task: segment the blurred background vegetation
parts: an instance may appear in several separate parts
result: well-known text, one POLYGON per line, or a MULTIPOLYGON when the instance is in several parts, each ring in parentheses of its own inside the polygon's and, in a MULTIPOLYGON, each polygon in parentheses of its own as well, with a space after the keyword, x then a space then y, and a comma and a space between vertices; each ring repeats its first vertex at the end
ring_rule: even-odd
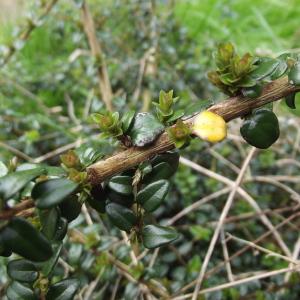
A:
MULTIPOLYGON (((207 80, 206 72, 213 68, 212 53, 218 43, 224 41, 232 41, 241 54, 248 51, 255 54, 275 56, 286 51, 297 51, 300 47, 300 0, 196 0, 192 1, 90 0, 89 4, 93 15, 98 38, 102 46, 114 95, 113 104, 115 109, 122 112, 131 108, 139 111, 152 110, 151 101, 156 100, 160 90, 174 90, 175 95, 181 97, 177 108, 184 108, 191 104, 200 104, 202 99, 225 99, 207 80)), ((80 0, 60 0, 42 20, 37 21, 48 1, 0 0, 0 159, 7 165, 15 155, 20 161, 43 162, 56 166, 65 145, 100 148, 103 153, 111 153, 112 144, 101 141, 88 115, 104 109, 95 66, 98 62, 91 55, 81 20, 80 0), (36 27, 27 39, 20 38, 24 29, 33 22, 36 27), (12 48, 15 52, 8 62, 3 65, 4 59, 12 48)), ((277 103, 273 107, 280 117, 281 138, 270 150, 259 151, 251 164, 252 177, 259 176, 285 175, 290 179, 282 183, 287 188, 250 180, 243 186, 263 210, 291 207, 291 189, 297 193, 300 189, 299 175, 300 105, 297 110, 291 110, 277 103)), ((213 222, 217 220, 226 196, 221 196, 215 201, 204 205, 175 224, 182 235, 175 248, 171 246, 161 251, 154 267, 155 275, 174 292, 195 279, 207 249, 213 230, 213 222)), ((183 151, 184 156, 203 166, 228 178, 235 179, 249 146, 240 139, 238 120, 231 123, 229 127, 230 136, 227 140, 213 147, 199 141, 193 141, 190 147, 183 151)), ((222 188, 224 184, 196 172, 181 164, 173 180, 173 188, 165 204, 156 214, 157 220, 167 220, 188 205, 201 198, 222 188)), ((91 299, 108 299, 113 287, 106 283, 119 277, 113 267, 106 264, 103 257, 94 257, 89 251, 88 245, 68 241, 64 255, 69 264, 75 267, 75 276, 81 277, 83 286, 91 281, 103 270, 99 285, 91 299)), ((205 295, 205 299, 298 299, 300 291, 299 278, 295 275, 286 282, 282 276, 260 281, 256 280, 244 285, 205 295), (291 289, 280 289, 287 286, 291 289)), ((242 278, 243 273, 254 273, 260 270, 273 270, 289 265, 283 260, 248 251, 232 261, 233 271, 242 278)), ((265 232, 265 228, 253 214, 254 216, 228 224, 228 231, 251 240, 265 232)), ((107 232, 99 224, 89 227, 85 225, 84 218, 79 217, 72 225, 87 234, 92 244, 95 232, 104 234, 100 246, 105 248, 119 233, 113 228, 107 232)), ((292 253, 300 231, 296 223, 281 231, 282 236, 292 253)), ((137 287, 122 281, 116 299, 134 299, 139 291, 137 287)), ((231 213, 232 217, 253 212, 253 208, 242 199, 237 198, 231 213)), ((212 286, 227 281, 224 267, 205 282, 205 286, 212 286)), ((115 251, 119 259, 128 262, 129 250, 125 245, 115 251)), ((271 213, 269 217, 274 225, 290 214, 290 212, 271 213)), ((262 245, 274 251, 281 251, 271 236, 263 241, 262 245)), ((213 255, 211 268, 223 260, 222 251, 213 255)), ((5 268, 1 267, 0 283, 4 286, 7 281, 5 268)), ((229 248, 230 254, 239 249, 240 245, 231 242, 229 248)), ((56 276, 62 276, 63 271, 58 268, 56 276)), ((151 256, 147 255, 143 261, 148 262, 151 256)))

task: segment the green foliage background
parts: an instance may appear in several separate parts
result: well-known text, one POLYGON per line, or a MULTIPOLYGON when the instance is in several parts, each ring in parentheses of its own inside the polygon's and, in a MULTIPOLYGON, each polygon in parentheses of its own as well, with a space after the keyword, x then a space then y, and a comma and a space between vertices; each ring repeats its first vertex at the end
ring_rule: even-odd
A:
MULTIPOLYGON (((115 92, 114 107, 122 113, 130 108, 140 110, 150 100, 141 93, 139 99, 133 100, 133 94, 136 87, 140 60, 151 46, 158 44, 157 69, 154 75, 146 75, 142 84, 142 91, 148 91, 152 100, 156 100, 160 90, 174 90, 175 95, 180 97, 178 109, 205 99, 225 99, 208 81, 205 73, 213 67, 211 54, 219 42, 232 40, 240 53, 249 51, 272 56, 288 50, 300 48, 300 0, 240 0, 156 1, 155 13, 149 9, 150 1, 120 1, 90 0, 90 5, 96 25, 98 37, 103 46, 112 86, 115 92), (157 34, 152 36, 153 29, 157 34)), ((91 121, 84 113, 87 99, 92 99, 90 112, 98 112, 104 109, 99 91, 94 61, 89 54, 89 47, 81 25, 80 12, 75 1, 60 0, 43 24, 34 31, 26 43, 0 71, 0 140, 35 159, 61 146, 80 140, 85 140, 87 145, 99 148, 104 153, 110 153, 114 145, 101 141, 91 121), (70 119, 66 102, 66 94, 73 100, 78 124, 70 119), (74 59, 74 52, 77 48, 83 54, 74 59), (52 110, 45 110, 44 105, 52 110)), ((174 226, 181 232, 181 239, 173 246, 162 248, 152 271, 153 276, 174 292, 196 278, 213 232, 212 222, 217 220, 226 199, 225 195, 186 216, 174 226)), ((68 236, 63 258, 75 269, 74 276, 80 278, 83 286, 90 283, 101 272, 101 277, 92 299, 108 299, 113 287, 106 282, 115 282, 118 276, 115 268, 107 263, 105 253, 95 256, 89 249, 96 244, 101 249, 108 247, 120 233, 106 219, 91 226, 85 224, 82 214, 69 227, 78 230, 88 238, 84 245, 68 236)), ((278 175, 299 176, 299 164, 279 164, 284 159, 299 161, 299 124, 300 104, 295 112, 283 105, 276 104, 274 109, 280 117, 281 138, 271 149, 258 152, 255 160, 251 162, 252 175, 278 175)), ((163 206, 155 213, 156 221, 162 223, 193 202, 224 187, 222 183, 197 173, 186 166, 181 165, 173 178, 171 191, 163 206)), ((212 147, 204 142, 194 140, 182 154, 195 162, 228 178, 235 180, 237 174, 227 164, 226 159, 239 168, 249 147, 238 139, 232 138, 212 147), (222 155, 226 160, 219 160, 217 155, 222 155)), ((277 291, 276 286, 285 285, 281 276, 254 282, 208 295, 203 299, 298 299, 300 287, 297 274, 286 285, 290 288, 277 291)), ((252 181, 243 185, 263 209, 272 209, 294 205, 287 192, 273 185, 252 181)), ((26 1, 23 11, 16 20, 0 19, 0 55, 5 53, 7 46, 19 42, 16 38, 18 29, 26 25, 25 13, 39 15, 39 7, 35 1, 26 1)), ((231 262, 235 274, 259 270, 274 270, 288 265, 281 260, 248 251, 231 262)), ((251 240, 263 233, 266 229, 255 217, 228 224, 226 229, 235 235, 251 240)), ((117 296, 121 299, 134 299, 138 293, 138 287, 122 279, 117 296)), ((297 224, 280 231, 290 250, 299 236, 297 224)), ((237 197, 230 215, 235 216, 254 211, 245 201, 237 197)), ((225 268, 205 281, 205 287, 221 284, 227 280, 225 268)), ((130 262, 129 248, 124 245, 115 250, 115 256, 126 264, 130 262)), ((0 145, 0 160, 8 164, 14 154, 0 145)), ((0 282, 4 288, 7 282, 5 267, 7 260, 1 258, 0 282)), ((270 237, 262 242, 262 246, 280 252, 274 238, 270 237)), ((211 267, 223 260, 222 252, 219 248, 212 258, 211 267)), ((230 124, 230 132, 237 138, 239 120, 230 124)), ((281 215, 274 213, 269 216, 274 225, 283 220, 281 215)), ((53 281, 63 278, 63 268, 58 265, 53 281)), ((296 191, 300 190, 299 180, 285 183, 296 191)), ((46 161, 51 165, 59 165, 59 160, 56 155, 46 161)), ((233 253, 241 247, 232 241, 228 252, 233 253)), ((144 269, 149 263, 152 255, 147 255, 141 262, 144 269)), ((138 279, 140 270, 136 267, 133 272, 138 279)), ((91 216, 99 220, 94 211, 91 216)), ((290 213, 282 213, 284 218, 290 213)))

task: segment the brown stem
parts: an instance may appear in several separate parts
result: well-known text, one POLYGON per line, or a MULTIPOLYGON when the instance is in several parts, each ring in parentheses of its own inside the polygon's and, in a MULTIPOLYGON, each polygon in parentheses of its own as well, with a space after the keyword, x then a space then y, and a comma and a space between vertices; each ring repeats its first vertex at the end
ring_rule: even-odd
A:
MULTIPOLYGON (((133 147, 115 154, 90 166, 87 170, 88 171, 89 179, 92 184, 98 184, 112 176, 126 170, 136 166, 140 163, 149 159, 155 155, 173 149, 175 146, 170 140, 166 132, 165 132, 151 145, 144 147, 133 147)), ((228 122, 236 118, 244 116, 251 112, 254 109, 262 106, 266 104, 280 99, 292 93, 299 91, 300 87, 296 87, 288 83, 288 77, 283 77, 266 85, 261 95, 255 99, 239 96, 230 98, 209 108, 209 110, 223 117, 228 122)), ((195 117, 195 116, 186 120, 185 123, 191 126, 195 117)))
POLYGON ((82 7, 82 19, 84 30, 88 39, 89 45, 91 49, 92 54, 95 58, 97 62, 98 66, 97 70, 98 74, 99 84, 101 94, 106 107, 109 111, 113 111, 112 103, 112 99, 113 95, 108 73, 104 56, 102 48, 97 38, 96 33, 94 21, 86 1, 84 1, 82 7))
POLYGON ((17 215, 26 217, 32 214, 32 208, 34 207, 34 203, 33 200, 29 199, 27 200, 25 200, 18 204, 13 207, 5 209, 0 212, 0 220, 8 220, 14 216, 17 215))

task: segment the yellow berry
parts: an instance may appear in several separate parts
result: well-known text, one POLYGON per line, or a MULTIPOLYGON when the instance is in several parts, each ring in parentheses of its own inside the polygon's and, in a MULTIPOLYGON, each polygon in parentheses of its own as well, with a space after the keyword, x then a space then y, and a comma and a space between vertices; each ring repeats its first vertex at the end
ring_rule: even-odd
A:
POLYGON ((227 135, 227 126, 225 120, 220 116, 212 112, 208 111, 204 111, 195 117, 193 127, 193 134, 197 135, 198 136, 202 139, 212 143, 215 143, 223 140, 227 135))

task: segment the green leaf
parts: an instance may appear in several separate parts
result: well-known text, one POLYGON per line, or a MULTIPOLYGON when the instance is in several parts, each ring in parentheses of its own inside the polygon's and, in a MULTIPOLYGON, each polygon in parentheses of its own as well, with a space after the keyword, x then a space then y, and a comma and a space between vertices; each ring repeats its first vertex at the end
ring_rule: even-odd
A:
POLYGON ((259 97, 261 95, 263 88, 264 87, 260 84, 256 84, 255 86, 247 88, 242 89, 242 93, 244 97, 255 98, 259 97))
POLYGON ((46 296, 46 300, 70 300, 74 299, 74 297, 80 285, 79 279, 75 279, 69 278, 56 283, 50 287, 46 296))
POLYGON ((132 178, 129 176, 116 176, 111 178, 108 184, 109 188, 118 193, 122 195, 131 195, 132 193, 132 178))
POLYGON ((256 80, 252 79, 251 77, 247 76, 248 77, 244 77, 241 81, 238 82, 237 86, 239 87, 248 88, 253 87, 257 84, 256 80))
POLYGON ((279 60, 270 58, 264 58, 266 59, 262 59, 262 60, 254 71, 251 72, 250 75, 253 79, 258 80, 260 80, 272 74, 272 72, 276 69, 280 62, 279 60))
POLYGON ((57 229, 58 223, 60 216, 60 214, 57 208, 55 207, 47 210, 40 210, 39 212, 39 216, 42 227, 42 228, 41 232, 44 234, 47 239, 52 240, 55 234, 57 229))
POLYGON ((140 113, 135 117, 134 122, 132 129, 128 133, 132 140, 134 146, 142 147, 151 143, 154 142, 157 137, 164 131, 164 127, 152 114, 148 113, 140 113))
POLYGON ((288 74, 288 79, 290 84, 297 86, 300 86, 300 62, 296 62, 291 68, 288 74))
POLYGON ((100 183, 99 185, 93 186, 91 190, 91 197, 88 197, 87 200, 90 206, 100 213, 104 213, 105 211, 105 205, 107 197, 107 196, 102 187, 100 183))
POLYGON ((86 145, 83 145, 81 146, 75 150, 76 154, 77 154, 82 165, 86 167, 90 166, 92 164, 102 157, 103 157, 103 153, 98 150, 95 150, 95 149, 91 147, 87 147, 86 145))
POLYGON ((53 270, 56 265, 59 258, 60 254, 63 244, 62 242, 56 242, 56 243, 52 245, 53 253, 53 254, 50 258, 50 259, 42 263, 35 263, 36 267, 42 272, 45 277, 49 276, 49 275, 53 270))
POLYGON ((7 200, 9 199, 22 189, 31 181, 37 177, 45 173, 45 169, 41 168, 35 168, 33 169, 27 170, 10 173, 0 178, 0 198, 7 200))
POLYGON ((123 195, 116 192, 106 187, 105 190, 105 191, 107 194, 108 199, 112 202, 128 207, 130 207, 132 206, 134 201, 134 197, 133 193, 130 195, 123 195))
POLYGON ((38 272, 35 266, 32 262, 22 259, 17 259, 19 260, 14 260, 9 262, 7 266, 7 273, 10 278, 17 281, 30 283, 35 281, 38 277, 38 272))
POLYGON ((41 209, 47 209, 59 204, 77 189, 78 186, 79 185, 68 179, 64 178, 60 178, 58 179, 53 179, 37 183, 34 187, 31 194, 36 203, 36 206, 41 209))
POLYGON ((251 145, 261 149, 265 149, 269 147, 278 139, 280 132, 278 120, 275 114, 271 111, 263 108, 254 112, 247 120, 245 120, 240 130, 241 134, 246 141, 251 145))
POLYGON ((162 162, 156 165, 152 168, 152 172, 146 175, 143 180, 143 183, 148 183, 156 181, 162 179, 167 179, 171 177, 171 176, 175 174, 173 167, 168 163, 164 162, 162 162))
POLYGON ((4 244, 6 249, 10 249, 14 252, 32 261, 44 261, 50 258, 52 254, 52 250, 51 246, 45 237, 38 231, 29 223, 25 219, 17 217, 13 217, 7 226, 0 232, 1 238, 4 244))
POLYGON ((180 155, 178 150, 171 150, 173 151, 168 151, 164 153, 158 155, 154 157, 151 161, 152 165, 158 165, 158 164, 163 162, 168 163, 171 169, 173 174, 177 171, 178 168, 180 155))
POLYGON ((157 209, 165 198, 168 192, 169 188, 169 182, 166 180, 160 180, 150 184, 140 191, 139 192, 136 199, 138 203, 140 203, 147 212, 151 212, 157 209))
POLYGON ((128 110, 130 111, 125 112, 121 119, 122 129, 124 133, 127 133, 128 129, 129 131, 130 129, 133 124, 134 119, 136 112, 132 110, 128 110))
POLYGON ((82 204, 78 201, 78 197, 76 195, 72 195, 68 197, 65 200, 59 204, 59 207, 61 212, 61 216, 67 219, 68 222, 70 222, 77 218, 81 212, 81 208, 82 204))
POLYGON ((168 124, 169 123, 175 122, 178 119, 184 116, 184 110, 182 109, 180 110, 175 111, 173 115, 169 118, 167 120, 168 124))
POLYGON ((67 233, 68 227, 68 223, 66 219, 64 218, 60 218, 58 221, 56 230, 55 234, 53 238, 54 240, 59 241, 63 240, 67 233))
POLYGON ((295 100, 296 93, 292 93, 285 97, 285 101, 287 106, 292 109, 296 109, 295 100))
POLYGON ((284 75, 288 68, 288 66, 285 60, 280 59, 279 62, 279 63, 275 69, 272 73, 271 75, 271 79, 274 80, 279 78, 284 75))
POLYGON ((137 218, 133 211, 124 206, 114 203, 108 203, 106 206, 106 212, 109 218, 114 225, 120 229, 128 232, 135 225, 137 221, 137 218))
POLYGON ((13 281, 9 286, 7 289, 6 294, 9 300, 36 300, 37 298, 34 293, 32 289, 31 289, 27 286, 17 281, 13 281))
POLYGON ((143 228, 142 233, 142 237, 144 246, 149 249, 160 247, 169 243, 177 239, 179 235, 175 229, 171 227, 167 227, 156 225, 148 225, 143 228))

